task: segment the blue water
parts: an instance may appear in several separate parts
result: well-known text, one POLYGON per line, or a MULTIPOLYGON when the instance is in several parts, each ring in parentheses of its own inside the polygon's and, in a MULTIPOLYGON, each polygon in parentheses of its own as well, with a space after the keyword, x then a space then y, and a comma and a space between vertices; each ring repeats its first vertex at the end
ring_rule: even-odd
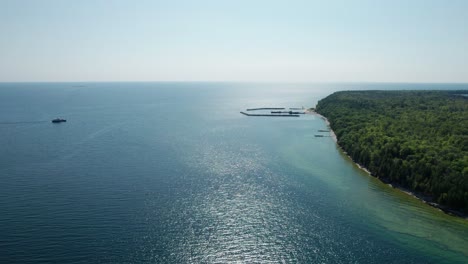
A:
POLYGON ((343 263, 468 263, 468 221, 447 215, 369 176, 354 166, 340 151, 331 137, 315 138, 316 130, 327 128, 323 120, 311 115, 293 118, 245 117, 238 112, 251 107, 312 107, 320 99, 337 90, 366 89, 468 89, 468 85, 427 84, 268 84, 209 83, 2 83, 0 87, 0 263, 90 263, 224 263, 228 262, 343 263), (53 124, 49 121, 56 117, 67 118, 67 123, 53 124))

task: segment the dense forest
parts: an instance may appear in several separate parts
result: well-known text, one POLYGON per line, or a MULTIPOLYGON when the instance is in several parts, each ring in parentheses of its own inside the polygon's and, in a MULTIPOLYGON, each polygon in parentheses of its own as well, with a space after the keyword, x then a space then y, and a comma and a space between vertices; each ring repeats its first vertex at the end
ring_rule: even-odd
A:
POLYGON ((317 112, 328 118, 331 127, 336 134, 339 144, 351 157, 354 161, 369 169, 370 173, 386 182, 394 183, 417 193, 429 200, 464 213, 468 213, 468 91, 345 91, 335 93, 319 101, 316 108, 317 112))

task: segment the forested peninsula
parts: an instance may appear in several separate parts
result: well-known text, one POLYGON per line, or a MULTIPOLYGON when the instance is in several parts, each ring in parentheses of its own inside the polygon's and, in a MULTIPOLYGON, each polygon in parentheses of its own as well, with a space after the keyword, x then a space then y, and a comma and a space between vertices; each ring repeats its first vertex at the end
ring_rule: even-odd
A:
POLYGON ((316 112, 326 117, 337 137, 339 146, 357 163, 368 169, 372 175, 386 182, 411 191, 424 200, 432 204, 436 203, 444 210, 466 216, 468 212, 468 91, 344 91, 335 93, 319 101, 316 107, 316 112))

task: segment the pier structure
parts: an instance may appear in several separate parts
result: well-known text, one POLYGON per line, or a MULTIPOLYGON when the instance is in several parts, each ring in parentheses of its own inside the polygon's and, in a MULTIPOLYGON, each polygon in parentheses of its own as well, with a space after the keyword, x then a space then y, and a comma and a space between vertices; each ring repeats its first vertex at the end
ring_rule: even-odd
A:
POLYGON ((246 111, 250 111, 263 110, 283 110, 286 108, 249 108, 251 109, 246 109, 246 111))
POLYGON ((287 108, 281 107, 262 107, 260 108, 249 108, 245 110, 247 111, 241 111, 240 113, 247 116, 252 116, 279 117, 298 117, 302 114, 306 114, 306 112, 292 111, 292 109, 296 110, 303 109, 305 108, 288 108, 289 110, 286 110, 287 108), (271 113, 269 114, 262 112, 257 114, 249 113, 247 112, 254 111, 266 111, 269 110, 273 110, 269 112, 271 113))
POLYGON ((258 116, 275 117, 300 117, 300 115, 298 114, 286 114, 288 115, 282 114, 252 114, 244 112, 241 111, 240 113, 247 116, 258 116))

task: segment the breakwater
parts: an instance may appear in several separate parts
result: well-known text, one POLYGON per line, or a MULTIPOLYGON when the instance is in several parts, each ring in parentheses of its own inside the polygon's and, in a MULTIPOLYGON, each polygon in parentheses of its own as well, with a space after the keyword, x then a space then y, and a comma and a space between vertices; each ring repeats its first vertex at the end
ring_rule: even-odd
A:
POLYGON ((271 111, 272 114, 305 114, 305 112, 301 112, 287 111, 271 111))
POLYGON ((249 108, 251 109, 246 109, 246 111, 250 111, 263 110, 283 110, 286 108, 249 108))
POLYGON ((240 113, 247 116, 259 116, 276 117, 298 117, 301 115, 295 114, 289 114, 285 115, 281 114, 252 114, 246 113, 241 111, 240 113))

